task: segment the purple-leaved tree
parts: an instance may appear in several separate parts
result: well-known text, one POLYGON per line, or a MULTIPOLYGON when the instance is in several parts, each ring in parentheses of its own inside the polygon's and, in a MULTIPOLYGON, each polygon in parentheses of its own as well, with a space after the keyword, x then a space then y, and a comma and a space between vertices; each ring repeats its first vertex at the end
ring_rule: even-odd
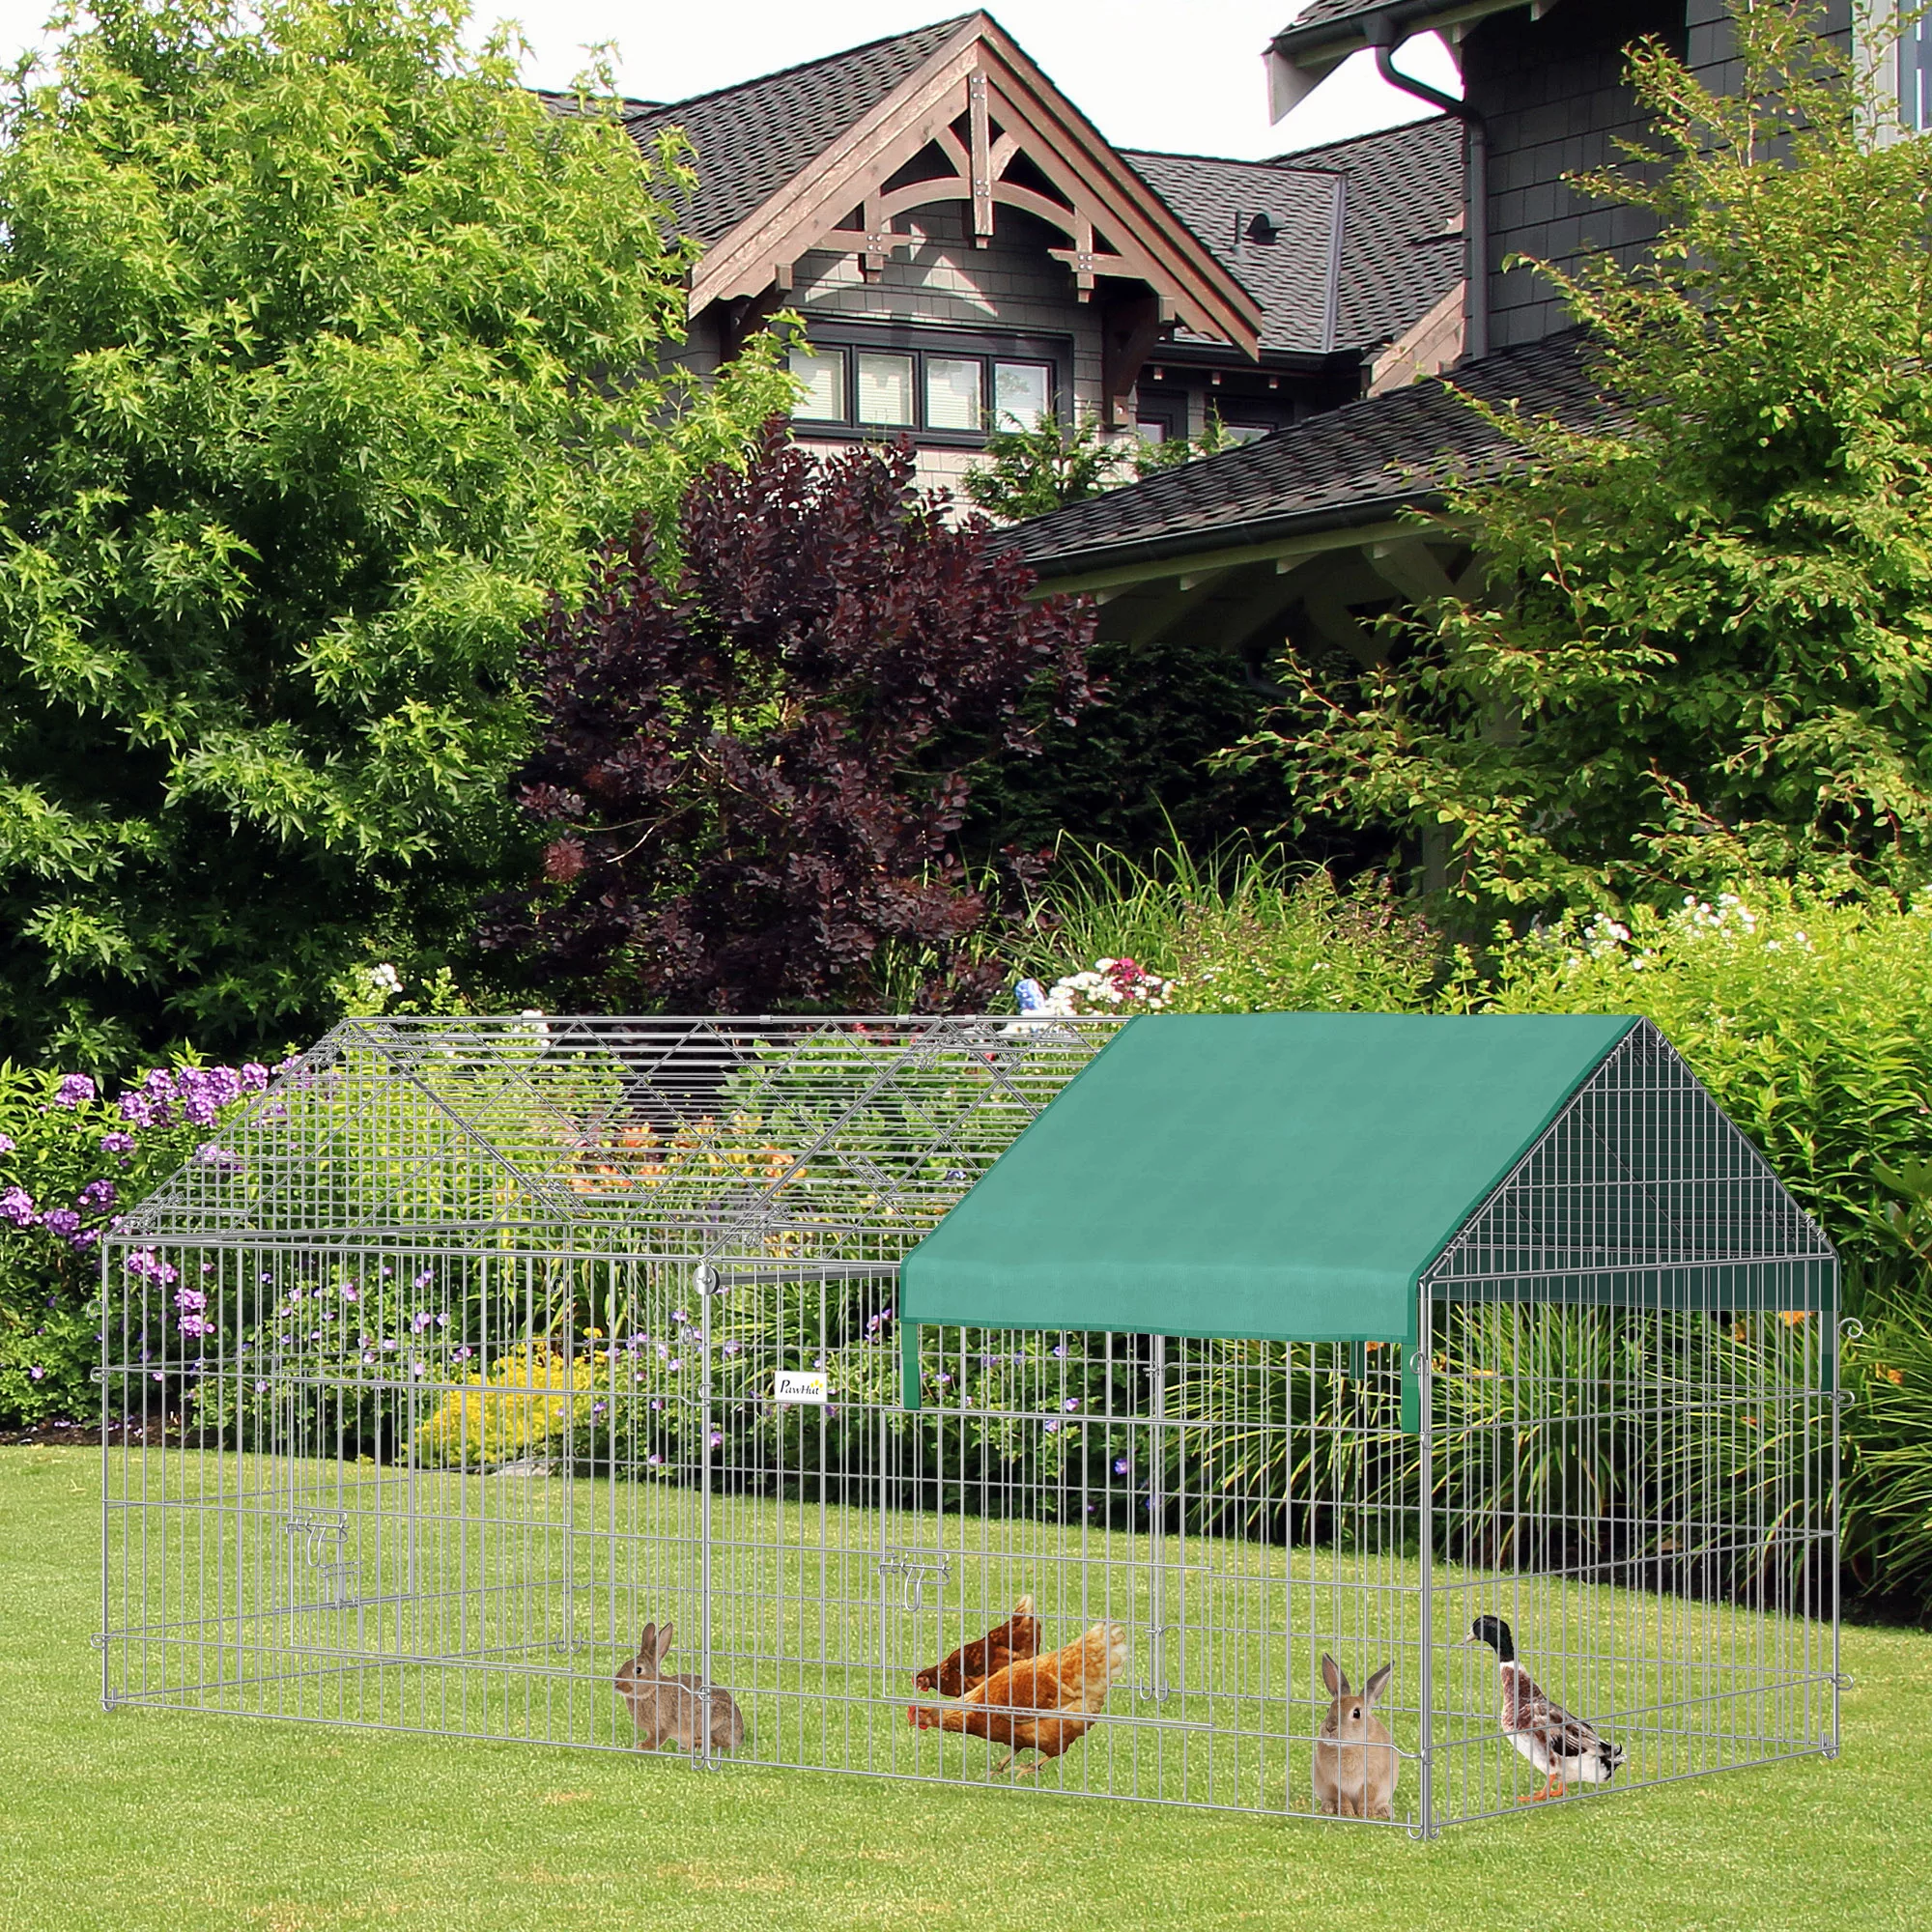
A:
POLYGON ((602 1002, 742 1012, 874 1002, 889 957, 925 959, 920 1005, 937 1009, 980 1002, 999 973, 970 960, 967 940, 999 915, 984 885, 968 879, 953 844, 976 765, 1031 752, 1048 719, 1070 720, 1094 698, 1085 668, 1094 615, 1074 599, 1030 600, 1031 573, 990 546, 984 522, 949 523, 941 498, 914 491, 910 450, 857 451, 821 461, 797 448, 775 419, 745 471, 718 468, 692 489, 683 517, 678 563, 668 571, 645 525, 607 553, 582 603, 554 609, 533 646, 545 737, 518 780, 521 803, 554 828, 539 883, 491 909, 484 943, 521 952, 540 976, 575 980, 602 1002))

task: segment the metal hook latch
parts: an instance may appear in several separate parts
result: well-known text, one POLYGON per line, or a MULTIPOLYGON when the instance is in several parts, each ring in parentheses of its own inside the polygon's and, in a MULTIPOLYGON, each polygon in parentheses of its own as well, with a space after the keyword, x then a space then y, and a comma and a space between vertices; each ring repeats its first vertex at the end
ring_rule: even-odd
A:
POLYGON ((923 1587, 927 1577, 936 1577, 941 1587, 950 1577, 950 1562, 937 1552, 904 1551, 891 1551, 878 1562, 877 1569, 882 1577, 897 1577, 901 1579, 902 1607, 910 1612, 923 1608, 923 1587))

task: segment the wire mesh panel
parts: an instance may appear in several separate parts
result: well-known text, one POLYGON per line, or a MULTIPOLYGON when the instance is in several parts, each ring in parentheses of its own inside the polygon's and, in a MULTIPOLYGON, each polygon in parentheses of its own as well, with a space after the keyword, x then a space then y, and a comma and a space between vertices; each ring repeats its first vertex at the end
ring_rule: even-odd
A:
POLYGON ((1835 1261, 1828 1244, 1655 1029, 1633 1030, 1439 1259, 1424 1288, 1431 1548, 1432 1811, 1438 1820, 1483 1815, 1571 1784, 1623 1788, 1837 1747, 1835 1261), (1525 1686, 1570 1719, 1574 1751, 1550 1757, 1564 1726, 1526 1721, 1525 1686))
POLYGON ((151 1420, 104 1452, 104 1699, 604 1748, 683 1748, 691 1757, 1285 1813, 1358 1816, 1427 1833, 1548 1788, 1501 1654, 1617 1757, 1599 1759, 1616 1788, 1836 1745, 1834 1264, 1822 1239, 1653 1032, 1633 1034, 1453 1240, 1420 1287, 1418 1348, 1396 1336, 1335 1344, 933 1325, 901 1356, 896 1265, 1110 1037, 1107 1021, 549 1019, 349 1022, 317 1047, 129 1220, 103 1256, 104 1406, 151 1420))

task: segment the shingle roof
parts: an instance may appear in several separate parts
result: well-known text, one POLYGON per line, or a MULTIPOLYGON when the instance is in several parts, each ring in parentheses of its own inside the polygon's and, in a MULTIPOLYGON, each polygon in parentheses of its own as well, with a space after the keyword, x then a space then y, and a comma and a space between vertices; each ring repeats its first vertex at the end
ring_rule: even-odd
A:
POLYGON ((1372 12, 1387 4, 1387 0, 1309 0, 1290 25, 1293 27, 1304 27, 1329 23, 1372 12))
POLYGON ((1312 50, 1321 66, 1363 44, 1363 37, 1352 25, 1376 14, 1389 15, 1399 38, 1428 30, 1446 15, 1464 19, 1524 4, 1524 0, 1312 0, 1273 38, 1272 48, 1291 57, 1312 50))
POLYGON ((1463 277, 1465 261, 1461 230, 1464 194, 1463 134, 1460 122, 1442 115, 1278 157, 1284 167, 1340 169, 1350 178, 1337 321, 1337 341, 1344 346, 1367 348, 1396 339, 1432 308, 1463 277))
MULTIPOLYGON (((1048 578, 1146 557, 1236 547, 1301 529, 1380 522, 1404 506, 1430 499, 1432 483, 1452 473, 1490 474, 1509 465, 1517 446, 1470 410, 1445 383, 1432 379, 1304 419, 1262 440, 1016 526, 1000 540, 1048 578)), ((1493 405, 1515 401, 1529 414, 1553 416, 1576 427, 1606 426, 1618 412, 1594 385, 1581 330, 1573 329, 1466 364, 1454 373, 1457 385, 1493 405)))
POLYGON ((1133 151, 1124 156, 1251 292, 1264 308, 1263 347, 1303 353, 1371 349, 1397 338, 1437 303, 1463 276, 1463 252, 1452 225, 1462 213, 1463 170, 1461 126, 1445 115, 1262 162, 1133 151), (1347 175, 1339 284, 1330 315, 1336 175, 1347 175), (1244 228, 1257 213, 1265 213, 1282 232, 1272 244, 1244 240, 1244 228))
POLYGON ((964 14, 733 86, 626 117, 627 125, 641 143, 668 127, 681 127, 695 148, 698 186, 682 223, 687 233, 705 245, 720 240, 791 180, 927 61, 975 16, 964 14))
POLYGON ((1254 297, 1264 309, 1262 347, 1321 355, 1336 345, 1329 340, 1332 235, 1336 182, 1334 173, 1204 156, 1127 151, 1124 157, 1254 297), (1245 240, 1243 230, 1256 213, 1265 213, 1281 232, 1271 244, 1245 240))

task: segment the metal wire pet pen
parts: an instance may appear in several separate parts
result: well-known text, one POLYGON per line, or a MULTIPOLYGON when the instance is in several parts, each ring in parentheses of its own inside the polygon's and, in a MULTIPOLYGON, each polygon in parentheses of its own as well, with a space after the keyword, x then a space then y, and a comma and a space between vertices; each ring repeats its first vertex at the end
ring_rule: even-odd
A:
POLYGON ((1827 1244, 1653 1029, 1640 1022, 1258 1014, 1234 1018, 356 1020, 339 1027, 133 1215, 103 1253, 103 1406, 152 1422, 103 1451, 103 1701, 144 1704, 771 1764, 1260 1810, 1378 1817, 1423 1833, 1571 1785, 1623 1787, 1837 1746, 1835 1264, 1827 1244), (1564 1756, 1565 1717, 1592 1746, 1564 1756))

